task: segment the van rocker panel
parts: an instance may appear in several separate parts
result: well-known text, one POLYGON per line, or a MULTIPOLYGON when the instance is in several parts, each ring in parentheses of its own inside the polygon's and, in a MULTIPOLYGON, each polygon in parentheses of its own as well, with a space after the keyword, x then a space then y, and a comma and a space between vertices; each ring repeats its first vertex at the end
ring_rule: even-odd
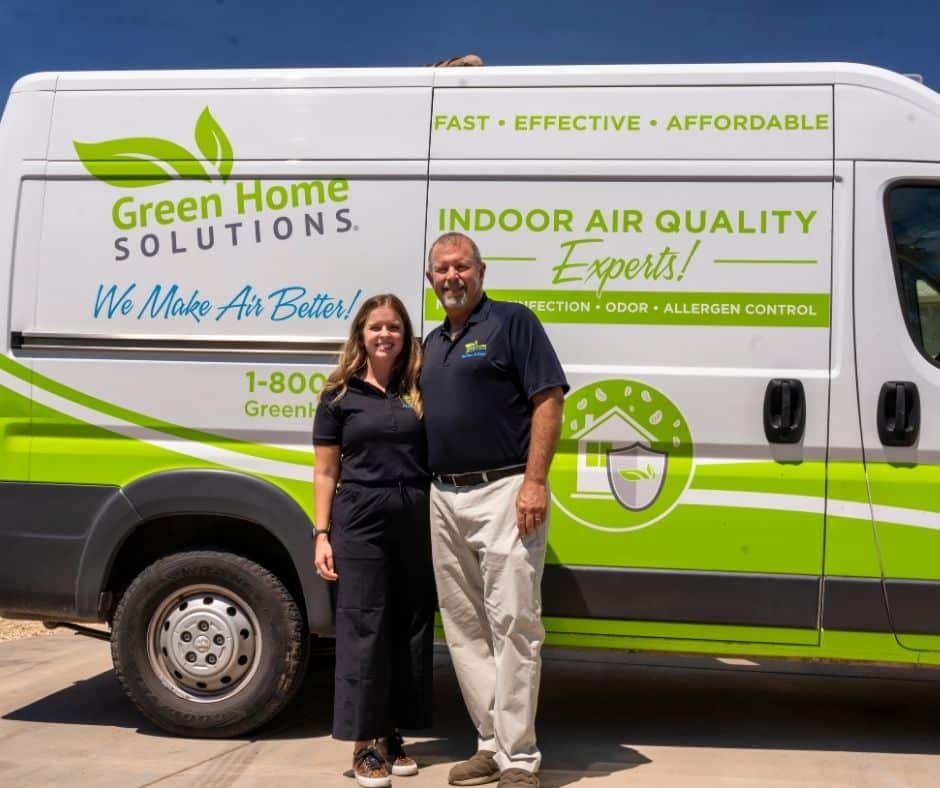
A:
POLYGON ((597 619, 661 621, 665 622, 816 629, 817 625, 820 577, 808 575, 763 574, 550 565, 546 566, 542 584, 543 614, 551 617, 597 619))
POLYGON ((827 576, 824 581, 824 595, 822 621, 825 630, 855 631, 889 633, 892 629, 885 600, 885 595, 881 578, 827 576))

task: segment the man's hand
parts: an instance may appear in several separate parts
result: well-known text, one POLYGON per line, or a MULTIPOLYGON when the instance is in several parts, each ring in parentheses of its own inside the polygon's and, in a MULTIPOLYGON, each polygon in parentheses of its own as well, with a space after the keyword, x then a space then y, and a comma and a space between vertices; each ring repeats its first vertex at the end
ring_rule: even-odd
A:
POLYGON ((524 539, 534 534, 537 530, 545 522, 548 502, 547 489, 545 484, 524 479, 516 500, 517 525, 520 537, 524 539))
POLYGON ((547 516, 548 496, 546 479, 560 433, 563 402, 563 391, 561 387, 554 387, 537 393, 532 399, 533 409, 530 443, 525 476, 516 501, 517 525, 520 536, 524 540, 545 523, 547 516))

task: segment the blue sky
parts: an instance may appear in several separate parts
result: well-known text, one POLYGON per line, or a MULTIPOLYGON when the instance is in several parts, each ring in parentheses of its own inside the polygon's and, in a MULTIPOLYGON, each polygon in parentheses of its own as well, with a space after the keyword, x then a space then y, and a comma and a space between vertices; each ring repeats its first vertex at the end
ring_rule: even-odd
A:
POLYGON ((368 0, 341 2, 290 0, 157 0, 148 3, 117 0, 0 0, 0 96, 5 97, 18 75, 41 70, 213 67, 386 66, 419 64, 470 51, 480 54, 491 65, 589 63, 658 63, 851 60, 924 75, 928 84, 940 90, 940 0, 875 1, 733 0, 602 2, 595 0, 476 0, 472 2, 368 0))

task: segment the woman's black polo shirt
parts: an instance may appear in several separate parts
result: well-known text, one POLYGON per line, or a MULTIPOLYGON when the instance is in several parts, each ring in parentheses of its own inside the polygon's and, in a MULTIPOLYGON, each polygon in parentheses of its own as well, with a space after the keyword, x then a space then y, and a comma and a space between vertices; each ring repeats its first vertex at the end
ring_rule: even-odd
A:
POLYGON ((357 377, 349 379, 346 393, 337 400, 335 391, 324 393, 314 414, 313 445, 339 445, 341 452, 340 482, 371 484, 426 481, 429 477, 424 423, 417 417, 412 407, 399 392, 397 386, 391 386, 384 392, 357 377))
POLYGON ((429 466, 432 472, 449 474, 482 471, 527 463, 530 437, 533 395, 550 388, 560 387, 567 392, 568 386, 561 364, 541 324, 532 311, 520 304, 491 300, 484 295, 458 336, 451 341, 448 322, 428 334, 424 344, 424 357, 420 381, 428 438, 429 466))

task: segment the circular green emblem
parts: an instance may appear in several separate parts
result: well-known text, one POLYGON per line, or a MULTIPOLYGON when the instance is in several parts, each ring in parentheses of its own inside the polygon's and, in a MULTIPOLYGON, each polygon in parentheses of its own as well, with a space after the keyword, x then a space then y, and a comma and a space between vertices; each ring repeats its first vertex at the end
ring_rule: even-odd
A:
POLYGON ((561 439, 550 476, 552 500, 564 513, 582 525, 600 530, 625 531, 645 527, 662 518, 674 507, 691 480, 694 466, 693 442, 689 426, 679 409, 660 391, 642 382, 624 379, 610 379, 593 382, 569 394, 565 403, 561 439))

